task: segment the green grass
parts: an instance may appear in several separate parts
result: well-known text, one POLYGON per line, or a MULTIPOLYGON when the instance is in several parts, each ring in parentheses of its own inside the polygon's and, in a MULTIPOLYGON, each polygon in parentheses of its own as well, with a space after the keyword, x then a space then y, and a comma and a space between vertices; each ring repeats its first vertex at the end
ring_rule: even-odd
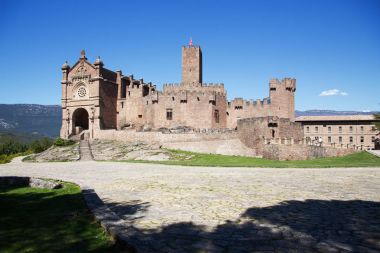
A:
POLYGON ((373 155, 367 152, 360 152, 341 157, 322 158, 310 160, 286 161, 278 161, 260 158, 245 157, 239 156, 233 156, 210 154, 193 153, 191 152, 175 150, 169 150, 173 154, 174 160, 155 162, 157 161, 125 161, 128 162, 145 162, 175 165, 196 166, 211 166, 234 167, 259 167, 290 168, 288 167, 297 168, 303 168, 307 167, 312 168, 345 167, 380 167, 380 158, 373 155), (189 159, 181 159, 181 157, 192 157, 189 159))
POLYGON ((10 189, 0 189, 0 252, 4 253, 43 252, 122 252, 113 246, 111 239, 107 236, 102 228, 94 221, 90 212, 87 208, 81 193, 79 187, 73 184, 65 183, 65 188, 54 190, 39 189, 27 187, 10 189))

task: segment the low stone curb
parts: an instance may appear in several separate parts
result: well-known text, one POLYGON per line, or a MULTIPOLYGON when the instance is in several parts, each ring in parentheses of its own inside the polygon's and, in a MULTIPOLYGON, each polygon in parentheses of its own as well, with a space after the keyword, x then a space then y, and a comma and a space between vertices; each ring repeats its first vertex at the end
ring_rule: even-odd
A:
MULTIPOLYGON (((128 235, 128 229, 126 225, 122 219, 117 215, 108 207, 104 203, 99 197, 94 190, 89 188, 85 186, 80 186, 83 195, 86 203, 88 207, 93 214, 95 219, 111 236, 116 244, 121 247, 129 250, 129 252, 138 253, 145 252, 133 245, 129 242, 128 235)), ((134 230, 131 226, 130 230, 134 230)))
POLYGON ((6 176, 2 176, 4 177, 0 177, 0 186, 6 186, 23 187, 28 186, 33 188, 50 189, 58 189, 63 187, 63 185, 57 181, 52 180, 42 179, 30 177, 26 177, 6 176))

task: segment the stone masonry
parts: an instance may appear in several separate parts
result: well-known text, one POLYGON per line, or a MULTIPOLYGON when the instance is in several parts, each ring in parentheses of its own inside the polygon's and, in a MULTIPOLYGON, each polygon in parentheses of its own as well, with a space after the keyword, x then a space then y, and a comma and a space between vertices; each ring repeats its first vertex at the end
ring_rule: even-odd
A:
POLYGON ((237 119, 257 117, 269 117, 287 118, 294 121, 294 93, 296 89, 296 79, 286 78, 282 80, 272 79, 269 84, 269 97, 262 100, 249 101, 238 98, 228 101, 226 91, 223 84, 206 84, 202 82, 202 52, 199 46, 190 45, 182 47, 182 82, 178 84, 164 84, 162 91, 158 91, 152 83, 147 83, 142 79, 135 79, 132 75, 126 76, 120 71, 112 71, 105 68, 99 56, 93 64, 88 61, 83 50, 79 59, 71 68, 66 62, 62 67, 62 118, 61 137, 66 138, 85 133, 84 137, 91 139, 101 137, 103 130, 122 130, 128 128, 139 130, 181 127, 185 126, 195 129, 237 129, 237 119))

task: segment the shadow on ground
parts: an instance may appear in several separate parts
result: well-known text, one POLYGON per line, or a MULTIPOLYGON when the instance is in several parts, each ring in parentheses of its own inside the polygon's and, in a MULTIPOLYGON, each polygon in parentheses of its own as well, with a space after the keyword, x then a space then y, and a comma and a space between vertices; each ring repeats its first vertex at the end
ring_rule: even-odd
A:
MULTIPOLYGON (((108 207, 126 222, 120 229, 128 243, 134 246, 141 252, 187 252, 191 253, 210 252, 367 252, 380 252, 380 203, 376 202, 357 200, 346 201, 334 200, 326 200, 286 201, 273 206, 261 208, 251 207, 234 220, 228 221, 210 230, 203 226, 191 223, 176 223, 156 229, 139 229, 132 225, 137 220, 143 218, 150 205, 149 203, 136 200, 122 203, 105 202, 108 207)), ((96 224, 91 224, 92 216, 88 211, 84 204, 82 195, 77 192, 73 194, 56 194, 49 192, 26 192, 16 189, 0 190, 0 252, 117 252, 118 250, 111 245, 96 224)), ((93 190, 83 191, 87 198, 92 198, 92 203, 96 206, 104 204, 93 190)))
MULTIPOLYGON (((216 227, 211 231, 202 226, 191 223, 177 223, 162 227, 156 230, 146 230, 133 227, 125 231, 125 235, 128 241, 142 252, 188 252, 192 253, 205 252, 380 252, 380 203, 376 202, 357 200, 348 201, 332 200, 308 200, 304 201, 286 201, 273 206, 261 208, 250 208, 234 221, 227 221, 223 224, 216 227)), ((118 213, 128 222, 128 216, 122 215, 126 213, 131 214, 131 206, 127 204, 125 212, 122 204, 118 204, 113 210, 118 213)), ((141 209, 139 204, 134 210, 142 216, 146 206, 141 209)))

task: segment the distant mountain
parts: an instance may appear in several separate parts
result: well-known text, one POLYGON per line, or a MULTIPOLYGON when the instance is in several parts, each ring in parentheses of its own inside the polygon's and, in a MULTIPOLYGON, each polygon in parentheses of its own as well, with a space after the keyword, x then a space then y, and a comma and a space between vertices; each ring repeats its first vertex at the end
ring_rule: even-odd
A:
POLYGON ((0 104, 0 132, 4 133, 32 133, 36 136, 42 136, 55 137, 59 136, 59 132, 61 123, 61 107, 58 105, 47 105, 25 104, 0 104))
POLYGON ((299 111, 297 109, 295 112, 297 117, 300 116, 327 116, 346 115, 372 115, 379 112, 372 111, 368 112, 356 111, 344 111, 326 110, 318 110, 317 109, 313 110, 299 111))
MULTIPOLYGON (((0 104, 0 133, 11 133, 21 135, 23 138, 29 135, 35 139, 39 136, 58 137, 61 125, 61 107, 58 105, 48 105, 26 104, 0 104)), ((374 114, 375 112, 344 111, 322 110, 308 110, 306 111, 296 111, 296 116, 307 116, 330 115, 347 115, 370 114, 374 114)))

